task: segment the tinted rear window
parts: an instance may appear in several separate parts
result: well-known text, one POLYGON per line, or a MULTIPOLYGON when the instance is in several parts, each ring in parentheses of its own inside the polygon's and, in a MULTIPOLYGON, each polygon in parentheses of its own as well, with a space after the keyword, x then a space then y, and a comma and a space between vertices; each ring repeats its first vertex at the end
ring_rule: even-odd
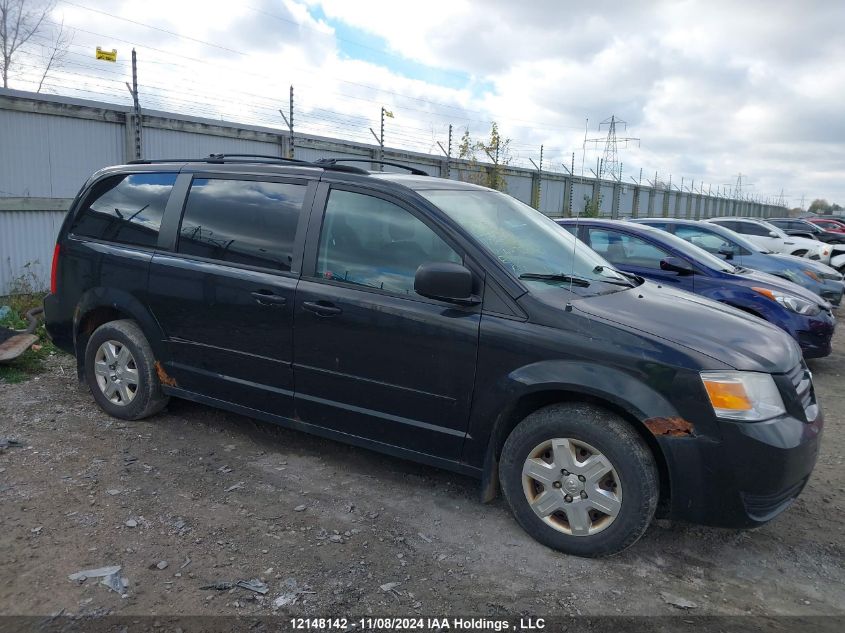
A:
POLYGON ((71 229, 74 235, 133 245, 156 247, 162 217, 177 174, 173 173, 118 174, 97 183, 88 196, 71 229))
POLYGON ((187 254, 230 262, 284 271, 290 271, 296 231, 307 187, 302 184, 226 179, 194 179, 189 193, 180 229, 178 251, 187 254))

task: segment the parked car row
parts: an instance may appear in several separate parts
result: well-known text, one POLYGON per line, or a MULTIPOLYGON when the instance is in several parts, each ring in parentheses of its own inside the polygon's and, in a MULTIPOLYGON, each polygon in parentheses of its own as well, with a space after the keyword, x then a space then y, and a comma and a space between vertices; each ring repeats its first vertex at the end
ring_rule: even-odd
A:
MULTIPOLYGON (((185 398, 329 438, 478 477, 484 502, 501 490, 518 523, 548 547, 583 556, 611 555, 635 543, 656 516, 734 528, 760 526, 784 511, 801 492, 816 462, 824 420, 797 337, 808 357, 829 351, 833 320, 828 302, 786 279, 741 269, 674 234, 641 224, 617 222, 564 223, 584 240, 580 241, 543 214, 501 192, 423 174, 371 173, 337 160, 312 162, 217 154, 201 160, 142 161, 98 171, 81 187, 58 234, 45 308, 47 328, 56 345, 76 355, 78 372, 102 410, 117 418, 138 419, 160 412, 170 397, 185 398)), ((784 262, 783 270, 813 278, 784 262)))
POLYGON ((840 219, 820 217, 812 217, 808 218, 805 218, 806 221, 820 227, 826 231, 843 235, 845 235, 845 221, 840 219))
POLYGON ((821 225, 801 218, 770 218, 766 221, 782 230, 789 235, 816 240, 830 244, 845 245, 845 236, 842 232, 829 230, 825 228, 821 225))
POLYGON ((818 236, 822 230, 814 234, 812 224, 805 231, 785 231, 774 223, 761 219, 717 217, 705 221, 718 224, 744 236, 762 248, 771 252, 803 257, 822 262, 842 272, 845 268, 845 246, 841 245, 840 238, 836 236, 830 240, 820 240, 818 236))
MULTIPOLYGON (((816 293, 788 280, 783 270, 788 267, 788 262, 766 262, 766 267, 778 269, 780 276, 730 263, 727 259, 733 248, 724 245, 725 236, 708 229, 708 222, 700 222, 654 218, 631 222, 596 219, 564 219, 557 222, 620 270, 653 280, 670 287, 694 293, 754 315, 776 325, 791 335, 800 345, 805 358, 823 357, 830 354, 835 321, 830 303, 816 293), (705 241, 720 250, 725 259, 710 253, 695 243, 705 241)), ((840 280, 829 282, 838 304, 842 297, 843 285, 840 274, 840 280)), ((749 263, 767 256, 764 252, 753 253, 747 247, 749 263)), ((811 275, 803 274, 808 280, 815 281, 811 275)))
POLYGON ((844 287, 843 275, 825 264, 804 258, 772 252, 755 244, 741 235, 716 223, 707 223, 699 221, 664 218, 646 218, 633 221, 666 230, 712 254, 726 259, 737 268, 747 268, 781 277, 804 287, 825 299, 834 306, 840 306, 844 287))

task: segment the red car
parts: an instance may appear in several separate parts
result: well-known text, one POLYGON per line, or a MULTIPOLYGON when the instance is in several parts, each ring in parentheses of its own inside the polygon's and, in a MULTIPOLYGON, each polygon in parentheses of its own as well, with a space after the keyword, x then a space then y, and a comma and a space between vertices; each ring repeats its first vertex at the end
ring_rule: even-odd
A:
POLYGON ((812 218, 803 218, 812 223, 827 231, 845 234, 845 222, 839 220, 819 217, 812 218))

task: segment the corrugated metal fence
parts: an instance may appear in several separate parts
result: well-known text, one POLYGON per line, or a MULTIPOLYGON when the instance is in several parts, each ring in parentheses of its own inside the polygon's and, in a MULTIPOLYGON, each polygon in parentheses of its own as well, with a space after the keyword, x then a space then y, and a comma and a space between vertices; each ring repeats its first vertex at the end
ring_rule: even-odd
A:
POLYGON ((43 289, 48 285, 52 255, 55 239, 65 214, 63 211, 0 211, 0 279, 0 295, 23 291, 29 288, 33 290, 43 289))
MULTIPOLYGON (((0 89, 0 295, 9 293, 22 278, 46 287, 54 242, 65 208, 86 178, 98 168, 131 160, 133 117, 131 109, 125 106, 0 89)), ((751 202, 641 186, 524 169, 507 167, 504 176, 508 193, 553 217, 583 214, 587 202, 599 197, 598 214, 609 217, 625 217, 650 215, 692 217, 723 215, 767 216, 784 214, 785 209, 751 202)), ((143 156, 148 159, 201 157, 216 152, 287 156, 290 138, 286 131, 143 110, 143 156)), ((416 167, 431 175, 463 180, 480 179, 491 165, 385 148, 385 159, 416 167)), ((295 156, 306 161, 326 157, 347 158, 377 158, 380 152, 377 146, 313 136, 296 135, 295 156)))

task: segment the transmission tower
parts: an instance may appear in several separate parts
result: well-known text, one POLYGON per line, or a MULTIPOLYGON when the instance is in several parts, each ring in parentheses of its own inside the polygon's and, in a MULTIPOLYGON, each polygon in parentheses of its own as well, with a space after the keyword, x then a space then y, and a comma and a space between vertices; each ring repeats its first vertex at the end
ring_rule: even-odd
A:
POLYGON ((602 137, 589 139, 585 139, 585 143, 604 143, 604 155, 600 165, 599 179, 608 174, 613 180, 621 180, 621 164, 618 158, 618 150, 621 143, 623 148, 628 148, 628 143, 636 141, 639 148, 640 139, 633 137, 621 137, 617 136, 617 125, 623 125, 623 130, 627 130, 627 122, 616 118, 614 114, 610 118, 600 122, 599 127, 600 132, 603 126, 607 126, 608 133, 606 137, 602 137))
POLYGON ((743 180, 743 175, 740 171, 737 176, 734 191, 734 197, 738 199, 743 199, 743 187, 751 187, 755 184, 743 180))

